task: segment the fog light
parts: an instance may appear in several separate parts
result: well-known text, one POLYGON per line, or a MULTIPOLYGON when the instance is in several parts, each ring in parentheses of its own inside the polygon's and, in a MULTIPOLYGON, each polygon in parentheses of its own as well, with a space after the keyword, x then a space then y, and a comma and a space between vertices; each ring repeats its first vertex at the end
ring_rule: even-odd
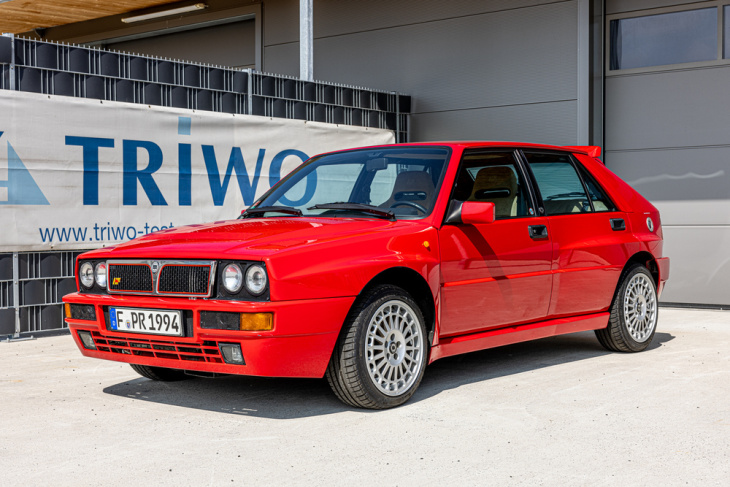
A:
POLYGON ((273 313, 240 313, 240 330, 245 331, 268 331, 273 329, 273 313))
POLYGON ((245 365, 245 363, 240 346, 240 344, 219 343, 219 348, 224 361, 229 364, 245 365))
POLYGON ((90 332, 86 331, 78 331, 78 335, 82 342, 85 348, 91 350, 96 350, 96 346, 94 342, 90 332))

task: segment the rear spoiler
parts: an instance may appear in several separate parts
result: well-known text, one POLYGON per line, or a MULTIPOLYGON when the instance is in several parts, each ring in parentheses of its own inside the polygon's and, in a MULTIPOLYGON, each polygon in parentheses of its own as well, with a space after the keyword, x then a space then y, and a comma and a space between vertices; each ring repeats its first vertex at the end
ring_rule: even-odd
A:
POLYGON ((601 146, 565 146, 565 148, 572 151, 584 153, 591 157, 596 158, 600 157, 601 153, 601 146))

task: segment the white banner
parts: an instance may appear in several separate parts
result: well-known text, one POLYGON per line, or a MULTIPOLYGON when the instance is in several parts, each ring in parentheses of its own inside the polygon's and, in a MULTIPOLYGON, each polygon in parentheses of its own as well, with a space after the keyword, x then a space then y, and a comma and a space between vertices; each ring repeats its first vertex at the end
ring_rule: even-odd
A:
POLYGON ((201 222, 235 218, 260 195, 307 158, 318 153, 359 146, 394 143, 393 131, 245 115, 234 115, 0 90, 0 209, 2 216, 0 251, 77 249, 101 247, 169 227, 201 222))

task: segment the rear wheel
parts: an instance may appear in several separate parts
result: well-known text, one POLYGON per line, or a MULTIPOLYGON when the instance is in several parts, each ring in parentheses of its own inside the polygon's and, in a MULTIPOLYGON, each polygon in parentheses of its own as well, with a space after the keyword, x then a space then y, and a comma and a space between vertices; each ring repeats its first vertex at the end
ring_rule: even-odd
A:
POLYGON ((189 378, 182 370, 166 368, 132 364, 129 365, 140 375, 149 379, 159 381, 177 381, 189 378))
POLYGON ((421 381, 427 361, 428 348, 422 312, 408 293, 396 286, 384 285, 373 289, 351 311, 344 325, 326 373, 326 377, 331 387, 339 399, 352 406, 373 409, 384 409, 394 407, 404 403, 412 396, 421 381))
POLYGON ((606 348, 613 351, 628 352, 637 352, 646 349, 650 344, 655 333, 658 319, 658 302, 655 284, 653 278, 647 268, 639 264, 635 264, 624 271, 611 307, 611 312, 608 327, 595 332, 600 343, 606 348))

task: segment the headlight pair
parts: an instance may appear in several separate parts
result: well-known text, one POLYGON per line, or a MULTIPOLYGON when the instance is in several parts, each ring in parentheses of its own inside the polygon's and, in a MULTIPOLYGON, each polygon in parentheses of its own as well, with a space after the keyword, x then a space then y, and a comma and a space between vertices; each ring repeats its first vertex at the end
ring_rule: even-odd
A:
POLYGON ((241 289, 245 285, 247 291, 254 296, 259 296, 265 291, 267 284, 267 276, 266 271, 262 266, 257 264, 251 265, 246 270, 245 275, 240 265, 236 263, 230 263, 223 268, 222 277, 222 283, 225 290, 232 294, 237 294, 241 289))
POLYGON ((79 279, 82 286, 87 289, 91 289, 95 282, 101 288, 106 289, 107 285, 107 267, 105 262, 98 262, 95 267, 92 262, 85 262, 80 266, 79 279))

